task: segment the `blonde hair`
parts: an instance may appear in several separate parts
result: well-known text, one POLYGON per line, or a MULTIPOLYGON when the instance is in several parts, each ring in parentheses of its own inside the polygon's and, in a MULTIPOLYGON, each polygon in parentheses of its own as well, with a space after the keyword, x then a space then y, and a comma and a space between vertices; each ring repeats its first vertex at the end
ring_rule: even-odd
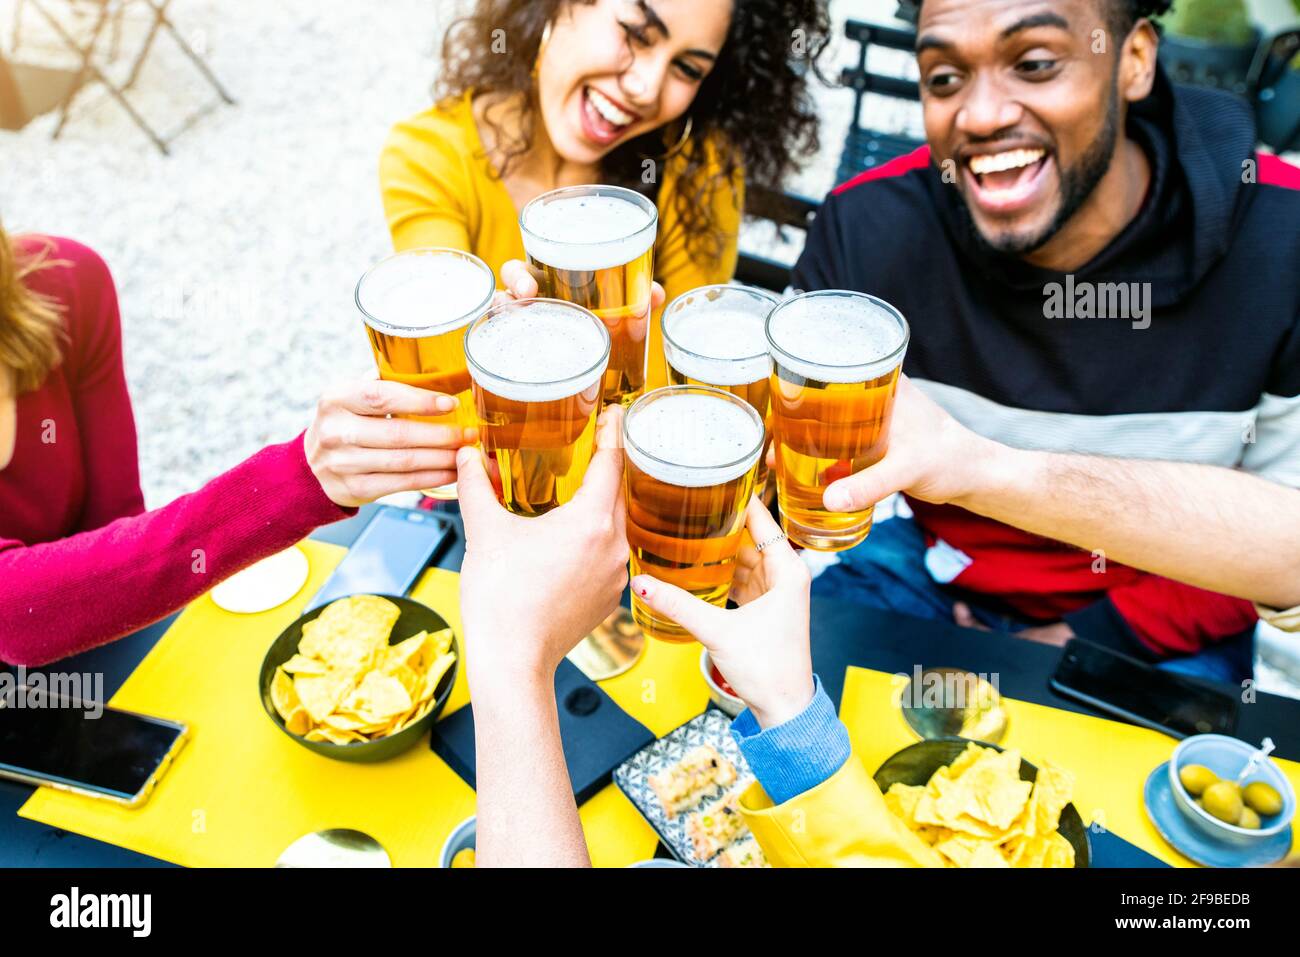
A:
POLYGON ((0 225, 0 371, 8 370, 13 379, 15 395, 37 390, 62 359, 62 345, 65 335, 59 303, 31 290, 23 281, 35 272, 59 263, 49 258, 51 243, 33 253, 20 254, 0 225))

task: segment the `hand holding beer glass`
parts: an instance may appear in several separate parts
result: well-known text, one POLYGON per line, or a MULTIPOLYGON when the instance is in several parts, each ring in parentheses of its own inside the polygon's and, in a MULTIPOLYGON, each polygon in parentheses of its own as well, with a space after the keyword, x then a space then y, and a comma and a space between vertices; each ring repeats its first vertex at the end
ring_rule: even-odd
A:
MULTIPOLYGON (((456 409, 439 416, 418 417, 423 421, 465 427, 473 425, 469 375, 463 349, 464 328, 488 309, 496 289, 493 273, 483 261, 467 253, 449 248, 420 248, 397 253, 380 261, 363 275, 356 288, 355 300, 364 320, 381 380, 401 382, 456 398, 456 409)), ((455 486, 425 491, 435 498, 455 499, 455 486)))
MULTIPOLYGON (((714 605, 724 606, 729 592, 765 435, 762 419, 753 407, 730 393, 707 387, 684 385, 656 389, 640 397, 628 409, 623 423, 627 525, 632 575, 647 575, 674 585, 714 605)), ((647 635, 667 641, 685 642, 693 637, 680 624, 656 614, 633 593, 632 615, 647 635)))
POLYGON ((592 312, 570 303, 547 299, 527 299, 502 302, 470 325, 465 335, 464 351, 470 372, 485 465, 502 504, 515 515, 538 516, 571 500, 581 483, 593 453, 597 415, 601 406, 602 382, 610 352, 610 337, 603 323, 592 312))
POLYGON ((528 262, 538 282, 538 296, 569 301, 590 310, 608 327, 612 349, 604 381, 604 402, 628 405, 644 387, 647 367, 647 346, 653 279, 653 255, 658 216, 654 203, 634 191, 618 187, 597 185, 561 188, 539 196, 525 206, 519 220, 528 262))
POLYGON ((841 551, 864 541, 870 531, 874 504, 848 513, 831 512, 822 502, 826 486, 879 462, 886 454, 893 402, 910 332, 903 316, 890 305, 867 294, 838 290, 827 290, 800 295, 780 304, 767 319, 767 335, 772 357, 772 427, 778 495, 783 527, 791 542, 817 551, 841 551))

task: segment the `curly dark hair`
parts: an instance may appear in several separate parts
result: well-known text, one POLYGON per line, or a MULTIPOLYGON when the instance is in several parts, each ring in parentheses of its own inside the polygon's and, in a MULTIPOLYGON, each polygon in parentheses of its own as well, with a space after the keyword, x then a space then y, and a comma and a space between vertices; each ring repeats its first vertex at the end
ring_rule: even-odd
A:
MULTIPOLYGON (((829 40, 830 23, 824 0, 735 0, 728 36, 711 71, 700 84, 688 113, 692 123, 691 135, 671 162, 681 165, 674 207, 692 256, 718 258, 724 238, 714 221, 712 197, 716 189, 728 188, 740 168, 748 182, 776 187, 799 159, 818 150, 817 115, 807 85, 829 40)), ((595 0, 478 0, 473 11, 452 23, 442 44, 443 70, 435 89, 437 99, 473 94, 525 94, 526 104, 520 135, 509 141, 498 125, 489 120, 505 160, 496 173, 503 176, 512 160, 529 150, 538 109, 532 73, 545 28, 568 3, 591 3, 595 0), (511 56, 483 56, 502 37, 507 38, 511 56)), ((666 152, 683 130, 675 123, 672 131, 655 130, 618 145, 602 160, 602 179, 656 198, 666 152), (642 175, 646 159, 657 162, 654 182, 645 184, 642 175)))
POLYGON ((1107 18, 1113 33, 1119 36, 1126 36, 1132 28, 1139 20, 1146 19, 1156 24, 1157 18, 1168 12, 1172 6, 1172 0, 1101 0, 1109 8, 1107 18))

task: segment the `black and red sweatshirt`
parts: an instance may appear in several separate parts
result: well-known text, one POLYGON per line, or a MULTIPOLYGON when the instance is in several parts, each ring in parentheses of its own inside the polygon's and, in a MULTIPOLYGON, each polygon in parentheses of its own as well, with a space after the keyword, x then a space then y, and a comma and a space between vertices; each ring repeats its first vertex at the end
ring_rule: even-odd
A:
MULTIPOLYGON (((1173 85, 1160 73, 1152 95, 1129 110, 1128 133, 1147 153, 1153 174, 1148 194, 1136 218, 1099 255, 1067 277, 988 250, 977 242, 957 189, 943 181, 924 147, 837 187, 823 205, 793 274, 796 289, 846 288, 872 293, 898 306, 913 331, 904 371, 959 421, 981 434, 1020 448, 1211 464, 1240 468, 1290 487, 1300 487, 1300 169, 1255 151, 1254 123, 1246 104, 1225 94, 1173 85), (1117 283, 1134 296, 1125 309, 1117 283)), ((910 502, 931 547, 926 563, 936 578, 976 592, 1036 620, 1067 619, 1079 634, 1153 658, 1186 654, 1247 629, 1256 619, 1251 604, 1095 558, 1093 554, 953 507, 910 502)))

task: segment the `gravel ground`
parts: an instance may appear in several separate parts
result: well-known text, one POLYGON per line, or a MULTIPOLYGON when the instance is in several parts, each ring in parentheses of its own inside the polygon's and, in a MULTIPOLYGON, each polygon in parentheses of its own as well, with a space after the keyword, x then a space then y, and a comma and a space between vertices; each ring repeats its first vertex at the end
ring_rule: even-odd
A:
MULTIPOLYGON (((136 412, 143 486, 150 507, 164 504, 272 442, 288 439, 307 425, 316 396, 330 384, 373 368, 351 298, 359 273, 390 249, 377 189, 377 152, 391 123, 426 106, 436 70, 436 47, 457 5, 455 0, 383 0, 363 4, 329 0, 176 0, 171 12, 185 38, 199 50, 238 101, 203 118, 163 158, 101 89, 89 88, 61 139, 52 143, 53 116, 40 117, 17 133, 0 131, 0 213, 7 229, 69 235, 98 249, 114 272, 121 299, 128 380, 136 412)), ((169 40, 162 36, 131 98, 156 127, 168 132, 214 95, 169 40)), ((823 152, 788 185, 816 198, 830 188, 853 103, 847 90, 819 89, 823 152)), ((1300 673, 1300 657, 1275 639, 1265 645, 1273 665, 1260 668, 1264 686, 1300 695, 1284 672, 1300 673)), ((918 108, 869 97, 866 109, 876 127, 920 133, 918 108)), ((18 58, 59 63, 61 53, 33 12, 27 10, 18 58)), ((845 16, 888 21, 893 0, 837 0, 831 5, 838 36, 845 16)), ((748 225, 741 246, 791 260, 798 250, 761 226, 748 225)), ((830 76, 854 57, 853 47, 838 38, 826 61, 830 76)), ((883 52, 872 66, 891 73, 914 69, 907 55, 883 52)), ((0 0, 7 49, 16 0, 0 0)), ((141 36, 141 23, 127 24, 125 49, 141 36)))
MULTIPOLYGON (((0 179, 0 212, 7 229, 70 235, 98 249, 114 271, 121 299, 128 377, 139 428, 142 477, 148 505, 160 506, 241 460, 266 443, 290 437, 306 425, 315 398, 328 384, 361 372, 372 363, 352 301, 353 284, 367 265, 390 249, 377 189, 377 151, 391 123, 426 106, 436 67, 435 48, 456 5, 415 0, 354 4, 305 0, 176 0, 173 17, 239 102, 210 114, 176 141, 171 157, 162 157, 103 90, 90 88, 61 139, 52 143, 53 116, 40 117, 18 133, 0 132, 5 174, 0 179)), ((166 131, 214 96, 167 37, 161 37, 132 97, 145 115, 166 131)), ((822 91, 827 121, 825 154, 792 184, 811 196, 830 187, 851 101, 847 91, 822 91)), ((56 56, 37 16, 27 11, 19 56, 48 62, 56 56)), ((886 0, 835 4, 838 15, 893 9, 886 0)), ((772 250, 775 244, 762 229, 751 229, 746 245, 772 250)), ((15 0, 0 0, 0 23, 10 24, 15 0)), ((139 34, 139 25, 127 29, 127 43, 139 34)))

